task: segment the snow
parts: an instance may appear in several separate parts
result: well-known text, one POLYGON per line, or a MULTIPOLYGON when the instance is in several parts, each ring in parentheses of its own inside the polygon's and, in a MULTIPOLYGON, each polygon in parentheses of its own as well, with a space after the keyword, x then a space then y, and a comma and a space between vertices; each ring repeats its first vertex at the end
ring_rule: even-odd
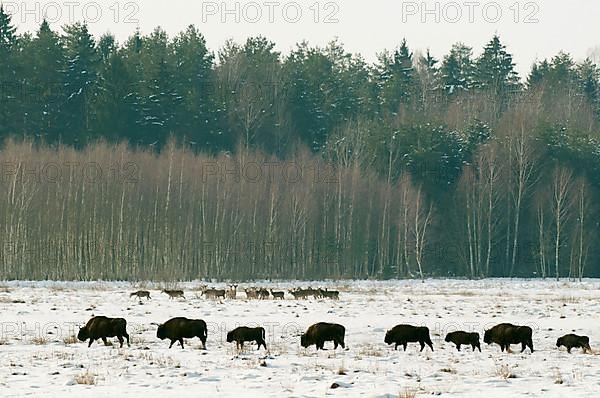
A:
POLYGON ((293 286, 320 286, 340 289, 340 300, 292 300, 288 294, 285 301, 246 301, 242 288, 251 284, 239 284, 237 300, 213 301, 200 297, 199 282, 177 285, 185 290, 187 300, 171 300, 160 292, 160 285, 98 282, 7 282, 0 285, 0 312, 2 316, 0 342, 0 394, 5 397, 42 396, 56 397, 111 396, 158 397, 172 396, 185 397, 211 396, 312 397, 335 396, 346 397, 461 396, 505 397, 509 396, 584 397, 597 396, 600 392, 600 351, 584 355, 576 348, 571 355, 555 346, 556 339, 567 332, 588 335, 593 349, 599 348, 600 279, 581 282, 514 280, 432 280, 426 281, 275 283, 255 284, 281 290, 293 286), (530 325, 534 330, 534 353, 520 353, 520 346, 513 346, 514 353, 501 353, 499 347, 482 344, 482 354, 464 346, 461 352, 443 341, 446 332, 459 329, 478 331, 483 336, 484 327, 503 322, 530 325), (93 314, 127 318, 132 345, 119 350, 116 338, 110 348, 95 342, 89 350, 86 343, 67 341, 93 314), (199 339, 187 340, 185 350, 156 338, 156 324, 175 316, 205 319, 208 325, 207 351, 202 351, 199 339), (338 322, 345 326, 347 350, 334 351, 330 342, 324 352, 300 348, 298 333, 317 321, 338 322), (410 344, 406 353, 383 344, 384 332, 400 322, 429 326, 435 350, 419 352, 419 344, 410 344), (252 344, 242 353, 237 353, 234 344, 225 343, 226 332, 241 324, 265 326, 267 333, 268 352, 252 344), (129 299, 129 293, 142 288, 151 290, 152 300, 129 299))

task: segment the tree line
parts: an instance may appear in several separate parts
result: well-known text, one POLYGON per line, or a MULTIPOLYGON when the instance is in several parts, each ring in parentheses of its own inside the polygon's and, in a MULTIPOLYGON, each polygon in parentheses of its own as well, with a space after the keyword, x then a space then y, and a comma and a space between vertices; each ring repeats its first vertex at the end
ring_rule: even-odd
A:
POLYGON ((301 43, 287 55, 276 52, 274 43, 263 37, 251 37, 244 43, 227 42, 216 54, 208 49, 202 33, 193 26, 171 38, 159 27, 146 36, 137 31, 123 44, 109 34, 94 39, 83 22, 65 26, 59 34, 43 21, 37 32, 17 34, 10 17, 0 7, 0 126, 3 196, 0 202, 4 248, 0 260, 1 273, 5 278, 105 279, 168 278, 370 278, 448 276, 505 276, 578 277, 599 275, 598 225, 600 72, 592 59, 576 62, 566 52, 535 63, 526 77, 518 76, 512 56, 497 35, 492 38, 477 57, 469 46, 458 42, 439 60, 429 53, 412 52, 406 40, 370 64, 335 40, 323 48, 301 43))

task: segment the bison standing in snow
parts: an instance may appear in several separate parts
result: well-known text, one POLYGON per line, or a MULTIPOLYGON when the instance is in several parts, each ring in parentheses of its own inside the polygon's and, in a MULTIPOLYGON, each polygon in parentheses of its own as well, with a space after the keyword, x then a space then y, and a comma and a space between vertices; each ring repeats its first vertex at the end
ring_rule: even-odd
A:
POLYGON ((459 352, 461 345, 471 345, 474 352, 477 347, 481 353, 480 340, 480 334, 475 332, 471 333, 462 331, 457 331, 446 334, 445 341, 454 343, 456 346, 459 352))
POLYGON ((126 320, 122 318, 110 318, 103 316, 96 316, 89 320, 86 325, 80 328, 77 336, 80 341, 85 341, 89 339, 88 347, 90 347, 95 340, 102 339, 105 345, 108 345, 107 337, 117 337, 120 343, 120 347, 123 348, 124 336, 127 340, 128 347, 129 345, 130 347, 129 336, 126 330, 126 320))
POLYGON ((589 336, 581 336, 574 334, 567 334, 557 339, 556 346, 559 347, 563 346, 567 348, 568 353, 571 353, 571 348, 582 348, 583 352, 586 353, 586 351, 591 351, 591 348, 589 344, 589 336))
POLYGON ((260 350, 261 344, 267 350, 265 339, 265 329, 262 327, 251 328, 243 326, 244 327, 239 327, 229 332, 228 332, 226 340, 229 344, 230 343, 235 341, 238 349, 243 348, 244 342, 248 342, 255 341, 258 345, 258 350, 260 350))
POLYGON ((402 324, 396 326, 387 332, 384 339, 384 342, 389 345, 395 343, 395 351, 399 345, 402 345, 405 351, 409 342, 419 342, 421 347, 422 352, 426 344, 433 350, 433 346, 429 334, 429 329, 426 327, 421 327, 410 325, 402 324))
POLYGON ((484 343, 489 344, 495 343, 501 346, 501 351, 507 350, 508 353, 511 344, 521 344, 522 348, 521 352, 525 351, 526 347, 529 347, 531 352, 534 353, 532 338, 532 328, 528 326, 518 326, 508 323, 503 323, 495 326, 488 330, 485 330, 484 337, 484 343))
POLYGON ((167 339, 171 339, 170 349, 176 341, 179 341, 182 349, 184 348, 183 338, 192 338, 196 337, 200 338, 204 349, 206 349, 207 331, 207 326, 205 321, 197 319, 190 319, 183 317, 177 317, 171 319, 163 324, 158 325, 157 334, 157 338, 162 340, 167 339))
POLYGON ((334 349, 337 349, 338 345, 345 349, 344 337, 345 335, 345 327, 339 324, 320 322, 309 327, 305 333, 301 335, 301 343, 302 347, 306 348, 312 345, 316 345, 316 349, 324 350, 324 343, 327 341, 334 341, 334 349))

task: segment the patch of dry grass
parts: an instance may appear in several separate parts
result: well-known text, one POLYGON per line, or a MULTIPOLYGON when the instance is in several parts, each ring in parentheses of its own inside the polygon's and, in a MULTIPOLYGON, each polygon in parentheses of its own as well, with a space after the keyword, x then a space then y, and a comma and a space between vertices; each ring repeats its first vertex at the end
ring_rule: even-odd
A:
POLYGON ((386 354, 385 350, 381 347, 376 345, 370 344, 366 344, 361 346, 360 346, 358 350, 358 355, 362 356, 363 357, 382 357, 386 355, 386 354))
POLYGON ((77 337, 75 335, 71 335, 63 338, 63 343, 66 345, 76 344, 78 341, 77 337))
POLYGON ((399 398, 415 398, 417 394, 417 390, 415 389, 409 388, 405 388, 404 390, 399 393, 399 398))
POLYGON ((35 345, 47 345, 49 341, 46 337, 42 336, 36 336, 31 339, 31 342, 35 345))
POLYGON ((554 384, 563 384, 564 382, 563 378, 558 368, 554 368, 553 371, 553 376, 554 384))
POLYGON ((138 359, 139 359, 150 365, 155 366, 166 368, 166 367, 171 368, 181 368, 181 363, 171 357, 163 355, 159 355, 148 351, 145 351, 138 354, 138 359))
POLYGON ((497 366, 495 370, 496 375, 500 377, 505 380, 512 379, 516 378, 516 375, 514 374, 509 366, 505 364, 504 364, 497 366))
POLYGON ((78 375, 76 375, 74 379, 77 384, 84 385, 96 385, 96 380, 97 376, 93 373, 88 370, 86 370, 86 371, 78 375))

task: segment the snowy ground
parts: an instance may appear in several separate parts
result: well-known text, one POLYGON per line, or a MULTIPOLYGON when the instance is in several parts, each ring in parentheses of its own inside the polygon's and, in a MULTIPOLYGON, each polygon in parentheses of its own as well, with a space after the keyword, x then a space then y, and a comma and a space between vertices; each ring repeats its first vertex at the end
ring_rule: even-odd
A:
MULTIPOLYGON (((322 300, 286 301, 247 301, 238 287, 238 299, 215 302, 201 298, 196 284, 182 284, 187 300, 170 300, 153 285, 142 286, 152 291, 152 301, 129 300, 129 293, 141 287, 122 283, 44 283, 10 282, 0 285, 0 394, 5 397, 40 396, 49 397, 122 396, 126 390, 129 396, 160 397, 236 396, 287 397, 357 396, 372 397, 469 396, 506 397, 510 396, 579 397, 600 396, 600 351, 585 355, 577 348, 570 355, 554 346, 558 336, 572 332, 589 335, 592 348, 600 348, 600 281, 569 282, 488 280, 478 281, 436 280, 430 281, 311 283, 339 288, 342 298, 337 302, 322 300), (444 333, 458 329, 483 331, 483 327, 506 321, 534 327, 534 352, 504 354, 495 346, 482 345, 482 354, 463 347, 462 353, 443 341, 444 333), (71 341, 77 327, 94 315, 126 317, 132 341, 131 348, 106 347, 95 343, 89 350, 85 343, 71 341), (169 342, 156 339, 156 324, 175 316, 184 316, 204 319, 209 326, 207 350, 202 352, 198 339, 188 341, 186 349, 168 348, 169 342), (297 333, 317 321, 339 322, 345 326, 348 350, 315 352, 314 346, 306 350, 300 347, 297 333), (394 350, 383 343, 384 332, 398 323, 422 324, 430 328, 435 350, 419 352, 418 344, 410 345, 406 353, 394 350), (268 350, 236 352, 234 345, 225 343, 225 332, 240 324, 260 324, 267 329, 268 350)), ((308 284, 282 283, 268 286, 283 288, 308 284)))

